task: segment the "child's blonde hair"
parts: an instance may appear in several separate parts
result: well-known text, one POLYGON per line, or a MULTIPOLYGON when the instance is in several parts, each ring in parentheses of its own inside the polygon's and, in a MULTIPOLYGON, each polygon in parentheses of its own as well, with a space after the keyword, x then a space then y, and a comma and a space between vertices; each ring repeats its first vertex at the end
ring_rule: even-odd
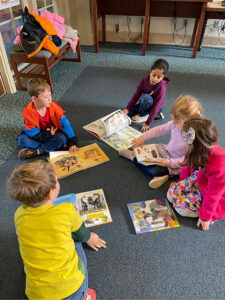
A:
POLYGON ((55 189, 57 181, 54 169, 51 164, 41 160, 39 160, 31 163, 25 164, 15 168, 11 174, 9 179, 7 183, 8 192, 9 196, 13 199, 21 202, 29 206, 34 207, 38 206, 45 201, 47 196, 51 189, 55 189))
POLYGON ((201 117, 203 110, 202 106, 198 100, 198 99, 190 95, 182 95, 178 97, 172 105, 170 109, 170 114, 172 114, 174 119, 176 120, 180 119, 187 120, 190 118, 201 117))
POLYGON ((45 91, 46 90, 51 90, 50 87, 50 86, 47 81, 44 80, 39 78, 33 78, 29 80, 28 79, 27 86, 27 91, 31 98, 33 96, 38 97, 40 93, 45 91))

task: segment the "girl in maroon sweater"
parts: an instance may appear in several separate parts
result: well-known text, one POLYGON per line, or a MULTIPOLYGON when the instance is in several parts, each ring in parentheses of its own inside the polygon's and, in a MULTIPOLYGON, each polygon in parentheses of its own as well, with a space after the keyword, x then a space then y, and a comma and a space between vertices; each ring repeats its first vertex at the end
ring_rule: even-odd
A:
POLYGON ((185 164, 182 169, 180 175, 179 183, 172 183, 167 195, 168 200, 173 203, 173 205, 177 212, 183 216, 194 217, 198 217, 197 227, 208 230, 210 225, 217 220, 225 218, 225 150, 217 144, 218 136, 218 132, 213 122, 207 119, 199 118, 192 118, 184 123, 182 135, 184 142, 188 145, 188 150, 185 157, 185 164))
POLYGON ((131 117, 133 122, 137 123, 141 123, 145 122, 142 127, 142 131, 146 131, 149 130, 150 125, 155 118, 164 118, 162 111, 164 104, 164 100, 166 91, 166 87, 169 82, 169 80, 166 75, 169 69, 169 65, 167 61, 163 59, 159 59, 153 63, 149 75, 141 79, 136 91, 130 100, 127 106, 123 111, 125 113, 130 117, 131 117))

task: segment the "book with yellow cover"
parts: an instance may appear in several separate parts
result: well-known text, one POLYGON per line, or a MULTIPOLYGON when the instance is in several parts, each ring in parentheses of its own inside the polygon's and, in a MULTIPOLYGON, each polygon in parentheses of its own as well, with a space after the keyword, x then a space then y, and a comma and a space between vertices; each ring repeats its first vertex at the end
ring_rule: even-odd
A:
POLYGON ((82 147, 78 149, 80 150, 72 154, 68 151, 60 151, 50 152, 49 157, 49 161, 53 166, 55 170, 57 178, 62 178, 70 175, 74 173, 97 165, 105 162, 110 161, 108 157, 96 143, 82 147))
POLYGON ((155 200, 150 200, 139 202, 131 203, 127 204, 128 208, 134 227, 136 234, 140 234, 158 230, 167 229, 180 226, 176 217, 176 216, 166 199, 163 200, 159 199, 153 199, 155 200))

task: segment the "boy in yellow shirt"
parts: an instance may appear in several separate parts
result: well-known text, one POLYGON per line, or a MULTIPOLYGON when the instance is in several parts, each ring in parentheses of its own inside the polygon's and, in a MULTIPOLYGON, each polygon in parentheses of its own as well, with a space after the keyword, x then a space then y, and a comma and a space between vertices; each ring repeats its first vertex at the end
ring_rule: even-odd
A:
POLYGON ((21 255, 24 263, 24 268, 26 276, 26 288, 25 292, 29 299, 66 299, 85 299, 88 294, 95 293, 88 288, 86 258, 81 242, 86 242, 88 246, 97 251, 100 248, 106 248, 106 242, 100 238, 97 234, 89 231, 85 226, 72 203, 63 203, 59 205, 52 205, 59 193, 60 187, 53 168, 49 163, 39 160, 31 163, 22 165, 14 169, 8 181, 8 193, 13 199, 24 203, 17 210, 14 217, 21 255), (72 233, 76 240, 74 248, 74 241, 72 237, 72 233))

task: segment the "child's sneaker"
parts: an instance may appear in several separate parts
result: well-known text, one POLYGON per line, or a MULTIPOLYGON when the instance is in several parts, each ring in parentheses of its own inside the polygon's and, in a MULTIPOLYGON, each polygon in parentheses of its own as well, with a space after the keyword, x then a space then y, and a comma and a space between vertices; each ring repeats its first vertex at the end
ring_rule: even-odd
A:
POLYGON ((128 159, 133 161, 133 160, 135 156, 133 151, 129 150, 120 150, 119 153, 120 155, 128 159))
POLYGON ((151 181, 150 179, 149 186, 150 188, 155 189, 159 188, 161 186, 166 182, 168 181, 169 177, 169 175, 163 175, 165 176, 154 177, 151 181))
POLYGON ((89 289, 88 287, 87 296, 86 294, 85 300, 96 300, 96 294, 94 290, 93 289, 89 289))
POLYGON ((22 148, 18 154, 18 158, 22 160, 30 158, 35 157, 38 155, 37 150, 38 149, 27 148, 23 148, 23 150, 22 148))
POLYGON ((142 116, 138 115, 136 115, 131 118, 132 122, 137 123, 141 123, 146 122, 149 116, 149 115, 142 116))
POLYGON ((164 119, 164 116, 162 112, 158 113, 155 117, 155 119, 164 119))

